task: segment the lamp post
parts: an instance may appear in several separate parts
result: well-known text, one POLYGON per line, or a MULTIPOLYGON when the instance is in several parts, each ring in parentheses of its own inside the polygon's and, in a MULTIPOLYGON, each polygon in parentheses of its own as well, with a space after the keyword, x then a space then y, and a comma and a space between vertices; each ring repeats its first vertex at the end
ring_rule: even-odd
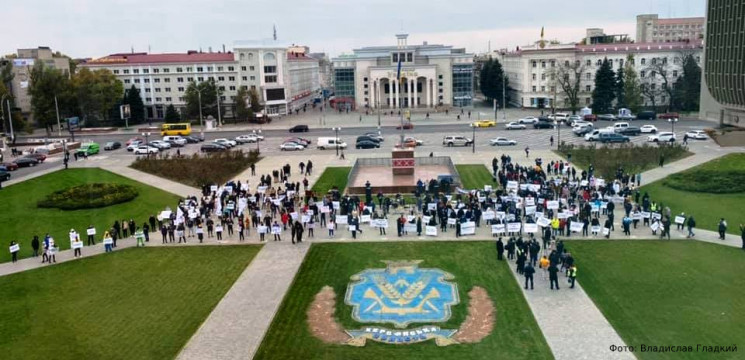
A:
POLYGON ((678 118, 672 118, 667 120, 671 123, 672 128, 671 130, 674 135, 675 132, 675 127, 674 129, 675 124, 678 120, 678 118))
POLYGON ((472 153, 475 153, 475 146, 476 138, 475 134, 476 126, 473 124, 468 125, 472 128, 472 134, 473 132, 472 139, 472 153))
POLYGON ((256 146, 257 154, 261 153, 260 152, 259 145, 260 140, 259 137, 261 133, 261 132, 260 128, 257 132, 257 130, 253 130, 253 134, 255 135, 257 147, 256 146))
POLYGON ((145 144, 148 149, 146 151, 146 157, 150 158, 149 157, 150 152, 149 149, 150 145, 149 144, 149 136, 152 134, 149 132, 143 132, 142 135, 143 136, 146 138, 145 144))
POLYGON ((335 131, 335 137, 336 153, 337 157, 339 154, 338 134, 341 129, 340 127, 333 127, 335 128, 331 129, 335 131))
POLYGON ((58 128, 58 136, 61 136, 61 128, 59 111, 58 104, 57 96, 56 93, 54 97, 55 103, 55 107, 57 120, 58 128))
MULTIPOLYGON (((12 120, 12 115, 10 107, 10 97, 6 94, 4 94, 0 100, 0 112, 2 116, 3 120, 4 119, 4 115, 2 107, 2 101, 4 100, 6 101, 8 117, 11 142, 14 138, 14 136, 12 120), (5 100, 7 96, 8 100, 5 100)), ((3 128, 5 125, 3 121, 3 123, 3 128)))
POLYGON ((199 86, 195 86, 195 88, 198 93, 199 114, 200 122, 200 131, 202 139, 204 139, 204 133, 203 118, 202 111, 201 94, 201 90, 197 87, 199 86))

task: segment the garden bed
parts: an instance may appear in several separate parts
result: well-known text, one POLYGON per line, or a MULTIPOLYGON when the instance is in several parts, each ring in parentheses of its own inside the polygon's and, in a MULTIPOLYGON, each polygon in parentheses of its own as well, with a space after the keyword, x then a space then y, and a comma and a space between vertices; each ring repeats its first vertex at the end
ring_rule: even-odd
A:
POLYGON ((256 151, 244 152, 240 150, 207 154, 195 154, 191 156, 175 156, 165 155, 154 157, 140 157, 130 166, 135 169, 184 184, 200 188, 205 185, 221 184, 233 179, 252 164, 260 160, 256 151))

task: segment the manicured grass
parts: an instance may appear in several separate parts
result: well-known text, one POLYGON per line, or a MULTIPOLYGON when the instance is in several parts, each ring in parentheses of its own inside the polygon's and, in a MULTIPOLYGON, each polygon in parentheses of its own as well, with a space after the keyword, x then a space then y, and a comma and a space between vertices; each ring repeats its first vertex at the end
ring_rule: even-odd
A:
MULTIPOLYGON (((643 359, 701 359, 706 353, 695 352, 696 344, 729 346, 736 345, 741 346, 745 327, 742 316, 745 311, 745 300, 743 291, 745 287, 743 251, 736 248, 693 241, 570 241, 567 246, 576 260, 578 268, 578 281, 627 344, 639 349, 639 345, 676 345, 693 346, 694 353, 671 352, 665 353, 635 352, 636 356, 643 359)), ((722 353, 717 358, 733 359, 742 357, 733 353, 722 353)))
MULTIPOLYGON (((674 189, 665 184, 665 179, 641 187, 642 194, 648 192, 652 201, 660 202, 671 209, 673 214, 684 212, 688 215, 693 215, 696 220, 697 227, 717 232, 720 218, 724 217, 728 223, 728 233, 739 235, 738 225, 745 222, 745 192, 725 194, 719 194, 699 192, 691 192, 674 189)), ((685 171, 682 173, 694 173, 700 171, 729 171, 745 169, 745 154, 732 154, 685 171)))
POLYGON ((484 185, 490 185, 497 187, 498 183, 495 183, 491 174, 485 165, 477 164, 479 165, 455 165, 457 171, 458 171, 464 189, 470 190, 475 189, 483 189, 484 185))
POLYGON ((194 187, 200 188, 205 185, 222 184, 230 180, 259 160, 258 152, 252 151, 235 150, 231 151, 203 154, 193 154, 192 156, 174 157, 163 155, 147 157, 139 157, 131 164, 132 168, 194 187))
POLYGON ((193 247, 128 249, 53 266, 0 277, 0 297, 4 300, 0 310, 0 351, 6 359, 169 359, 174 358, 258 252, 260 246, 206 246, 193 247))
MULTIPOLYGON (((0 193, 0 203, 2 207, 0 214, 0 227, 2 234, 3 245, 8 245, 9 240, 14 240, 21 245, 20 258, 32 255, 31 240, 35 234, 42 240, 47 232, 55 239, 57 245, 64 249, 69 248, 70 243, 67 235, 72 227, 81 233, 84 241, 86 228, 92 224, 96 227, 98 241, 102 236, 104 231, 109 229, 115 220, 134 219, 136 224, 140 224, 158 211, 163 210, 165 206, 175 207, 178 202, 178 196, 115 174, 104 170, 92 168, 62 170, 4 188, 0 193), (88 183, 114 183, 134 186, 139 194, 133 201, 102 208, 68 211, 51 208, 37 208, 37 202, 52 192, 88 183)), ((0 262, 10 261, 10 256, 6 246, 5 251, 0 251, 0 262)))
MULTIPOLYGON (((493 242, 446 242, 430 243, 404 242, 403 243, 313 244, 254 359, 485 359, 550 359, 552 355, 506 262, 497 262, 493 242), (351 316, 352 307, 344 304, 345 292, 351 276, 367 268, 384 268, 385 264, 380 260, 406 260, 423 259, 420 267, 439 268, 454 275, 461 301, 454 307, 451 319, 445 323, 435 324, 445 329, 457 329, 466 317, 469 298, 467 294, 475 285, 487 289, 496 309, 496 320, 493 332, 479 343, 439 347, 432 341, 409 345, 382 344, 371 341, 364 347, 325 344, 309 333, 306 312, 315 295, 326 285, 332 286, 336 294, 336 308, 335 317, 346 330, 357 330, 365 325, 354 321, 351 316)), ((410 328, 427 324, 411 324, 410 328)))
POLYGON ((342 194, 347 185, 348 176, 352 168, 350 167, 327 167, 317 181, 313 184, 312 189, 316 194, 325 195, 329 190, 335 186, 337 187, 342 194))
POLYGON ((586 145, 562 144, 556 152, 567 160, 571 154, 571 162, 582 169, 588 169, 590 165, 594 166, 596 176, 607 179, 614 178, 618 167, 622 166, 626 173, 634 174, 658 167, 660 158, 664 157, 666 164, 673 162, 692 155, 685 146, 677 144, 657 146, 645 143, 641 145, 626 144, 614 145, 590 144, 586 145))

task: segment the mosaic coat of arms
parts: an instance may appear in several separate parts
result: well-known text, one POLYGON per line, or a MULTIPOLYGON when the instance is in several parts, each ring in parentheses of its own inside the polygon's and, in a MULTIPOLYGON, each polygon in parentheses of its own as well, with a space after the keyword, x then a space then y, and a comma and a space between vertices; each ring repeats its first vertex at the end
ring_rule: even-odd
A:
POLYGON ((356 330, 343 330, 333 317, 336 296, 332 288, 324 287, 317 295, 308 312, 308 320, 311 332, 324 342, 339 343, 363 347, 368 340, 392 344, 411 344, 434 339, 439 346, 463 343, 478 342, 491 332, 494 322, 495 310, 492 302, 484 288, 474 287, 469 293, 470 300, 469 315, 459 329, 444 329, 432 324, 447 322, 451 317, 451 307, 460 304, 458 289, 453 275, 440 269, 419 267, 420 260, 412 261, 384 261, 386 268, 364 270, 352 276, 346 292, 345 303, 352 307, 352 318, 356 321, 365 324, 375 324, 356 330), (413 324, 423 324, 416 327, 406 329, 413 324))

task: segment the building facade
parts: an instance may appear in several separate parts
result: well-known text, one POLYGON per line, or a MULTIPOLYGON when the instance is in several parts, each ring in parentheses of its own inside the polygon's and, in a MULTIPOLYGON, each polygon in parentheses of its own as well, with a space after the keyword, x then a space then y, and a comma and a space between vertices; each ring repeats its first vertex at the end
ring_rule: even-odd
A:
POLYGON ((743 56, 745 52, 745 23, 742 18, 745 13, 745 0, 709 0, 707 6, 706 38, 701 93, 701 108, 700 115, 702 119, 715 120, 721 123, 741 127, 745 126, 745 60, 743 56))
POLYGON ((366 47, 353 50, 353 55, 343 55, 333 59, 335 102, 349 108, 384 108, 425 108, 437 106, 471 106, 473 100, 474 56, 465 52, 465 50, 443 45, 430 45, 425 42, 420 45, 408 45, 408 34, 397 34, 397 46, 366 47), (400 78, 398 74, 399 62, 401 66, 400 78))
POLYGON ((659 19, 658 14, 644 14, 637 16, 636 39, 636 43, 664 43, 694 41, 701 41, 704 37, 705 17, 659 19))
POLYGON ((113 54, 89 61, 79 66, 94 69, 109 69, 123 84, 125 89, 129 89, 133 85, 139 89, 146 109, 146 118, 151 119, 163 119, 166 107, 171 104, 181 111, 186 105, 184 95, 189 83, 194 82, 198 83, 212 79, 223 93, 219 100, 224 117, 232 117, 232 110, 238 89, 256 90, 268 116, 284 115, 310 101, 312 93, 318 92, 318 62, 306 56, 288 52, 288 47, 261 42, 256 43, 236 43, 233 52, 207 52, 190 51, 186 53, 164 54, 128 53, 113 54))
MULTIPOLYGON (((514 105, 529 108, 568 108, 568 100, 561 94, 561 88, 552 76, 556 73, 557 67, 579 62, 581 80, 580 84, 579 107, 591 106, 595 74, 606 57, 612 64, 613 71, 617 71, 625 65, 629 55, 633 55, 633 64, 641 83, 654 90, 658 90, 664 81, 658 72, 664 71, 668 82, 673 83, 682 73, 682 58, 691 53, 699 62, 702 55, 702 43, 698 41, 677 43, 649 43, 645 44, 633 43, 584 45, 572 44, 536 44, 523 47, 511 52, 503 51, 493 53, 502 63, 512 91, 511 96, 514 105)), ((651 91, 644 98, 644 106, 658 106, 666 104, 670 101, 669 96, 660 91, 651 91)))
POLYGON ((31 97, 28 93, 30 82, 31 72, 36 63, 42 62, 46 67, 57 69, 70 76, 70 61, 67 57, 55 56, 54 52, 48 47, 37 47, 39 48, 18 49, 16 58, 2 60, 4 66, 6 61, 12 63, 12 72, 13 78, 10 84, 10 90, 15 102, 15 107, 19 109, 27 117, 31 117, 31 97))

